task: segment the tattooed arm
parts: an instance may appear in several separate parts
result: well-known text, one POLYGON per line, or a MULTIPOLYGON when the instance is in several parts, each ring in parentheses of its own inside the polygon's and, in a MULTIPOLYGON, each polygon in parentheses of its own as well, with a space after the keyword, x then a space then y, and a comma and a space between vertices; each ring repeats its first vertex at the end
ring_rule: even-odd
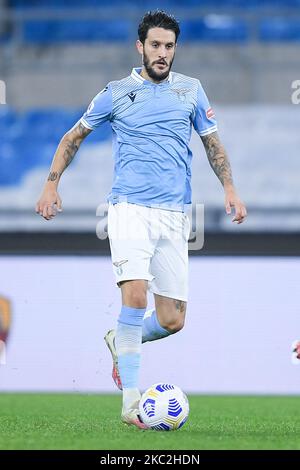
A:
POLYGON ((84 139, 92 131, 84 127, 82 123, 78 123, 69 131, 64 135, 60 143, 54 156, 47 182, 48 181, 55 183, 56 188, 57 187, 60 177, 65 169, 69 166, 78 150, 80 145, 84 139))
POLYGON ((57 192, 58 183, 62 174, 71 162, 79 148, 80 145, 84 139, 91 131, 85 127, 80 123, 78 123, 69 131, 64 135, 59 144, 53 159, 48 177, 41 196, 36 205, 36 211, 48 221, 56 215, 56 211, 55 204, 57 207, 58 211, 61 211, 61 200, 57 192))
POLYGON ((230 163, 225 150, 220 140, 217 131, 201 137, 210 165, 223 186, 225 193, 225 206, 227 214, 231 214, 231 208, 235 208, 235 215, 232 221, 239 224, 242 223, 247 215, 246 207, 239 198, 234 187, 230 163))

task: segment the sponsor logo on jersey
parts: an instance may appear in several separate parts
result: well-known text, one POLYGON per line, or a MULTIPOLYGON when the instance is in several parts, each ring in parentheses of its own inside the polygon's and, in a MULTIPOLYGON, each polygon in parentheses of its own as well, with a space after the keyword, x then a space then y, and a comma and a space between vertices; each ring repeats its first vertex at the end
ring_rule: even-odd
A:
POLYGON ((211 119, 215 117, 215 114, 212 108, 211 107, 206 110, 206 115, 207 119, 211 119))

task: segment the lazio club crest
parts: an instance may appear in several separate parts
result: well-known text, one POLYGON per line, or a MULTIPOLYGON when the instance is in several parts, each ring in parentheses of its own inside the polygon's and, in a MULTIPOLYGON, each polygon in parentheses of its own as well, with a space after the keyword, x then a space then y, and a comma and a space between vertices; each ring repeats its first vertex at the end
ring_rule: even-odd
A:
POLYGON ((177 94, 178 99, 183 102, 187 101, 186 100, 186 93, 187 93, 191 90, 189 89, 183 89, 185 88, 179 89, 174 89, 173 87, 172 91, 177 94))

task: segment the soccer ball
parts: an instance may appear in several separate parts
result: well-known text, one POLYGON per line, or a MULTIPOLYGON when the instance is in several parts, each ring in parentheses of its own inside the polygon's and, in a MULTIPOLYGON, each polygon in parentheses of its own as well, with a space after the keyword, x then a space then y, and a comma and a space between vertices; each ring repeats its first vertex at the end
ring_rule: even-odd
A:
POLYGON ((175 430, 183 426, 188 417, 189 411, 189 403, 187 397, 178 386, 172 384, 162 383, 157 383, 146 390, 142 396, 139 405, 140 417, 143 423, 155 430, 161 430, 166 431, 175 430))

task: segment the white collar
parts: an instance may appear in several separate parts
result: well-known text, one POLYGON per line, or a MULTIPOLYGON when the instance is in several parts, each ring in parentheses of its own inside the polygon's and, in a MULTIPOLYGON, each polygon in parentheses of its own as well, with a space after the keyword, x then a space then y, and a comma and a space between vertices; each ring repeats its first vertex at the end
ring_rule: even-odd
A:
MULTIPOLYGON (((135 80, 141 84, 141 83, 148 82, 148 80, 144 79, 140 74, 140 73, 142 69, 141 67, 135 67, 137 68, 133 68, 131 73, 131 77, 135 80)), ((171 83, 172 79, 172 72, 170 72, 166 81, 164 82, 168 82, 171 83)), ((164 83, 163 81, 162 83, 164 83)))

